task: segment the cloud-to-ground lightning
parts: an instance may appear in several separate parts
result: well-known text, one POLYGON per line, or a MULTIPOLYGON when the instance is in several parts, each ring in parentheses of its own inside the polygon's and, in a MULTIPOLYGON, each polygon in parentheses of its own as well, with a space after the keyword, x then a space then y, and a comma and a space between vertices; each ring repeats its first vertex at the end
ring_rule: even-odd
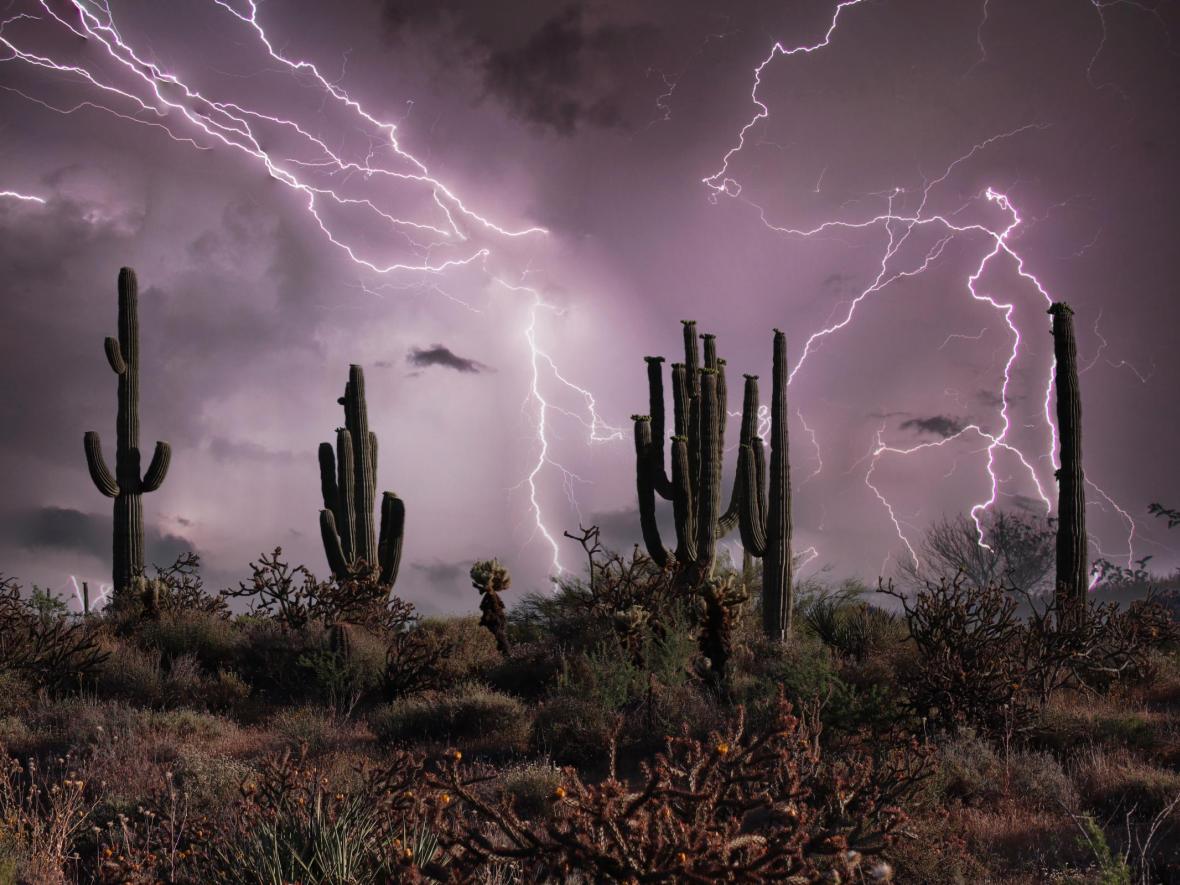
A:
MULTIPOLYGON (((48 110, 67 115, 90 109, 163 131, 172 140, 201 150, 221 145, 259 165, 270 177, 298 195, 314 227, 361 271, 381 275, 414 273, 437 277, 454 267, 473 266, 484 269, 497 239, 547 234, 543 227, 506 225, 477 211, 400 142, 397 123, 381 119, 312 62, 280 51, 262 23, 255 0, 208 0, 234 25, 247 31, 231 38, 244 46, 252 39, 264 58, 318 91, 326 104, 351 117, 351 126, 366 134, 368 146, 352 157, 292 111, 248 105, 243 98, 208 95, 157 59, 154 50, 138 50, 124 37, 106 0, 70 0, 67 13, 57 12, 47 0, 27 0, 24 10, 9 14, 0 25, 0 62, 13 62, 56 73, 94 91, 94 99, 63 107, 5 86, 48 110), (58 59, 27 44, 38 38, 38 29, 63 30, 86 41, 88 61, 58 59), (397 249, 379 255, 330 220, 328 210, 350 212, 350 221, 380 226, 397 249), (426 211, 418 205, 426 194, 426 211)), ((556 470, 570 500, 575 475, 556 461, 550 448, 548 415, 552 410, 575 418, 587 426, 589 442, 620 439, 622 432, 604 422, 591 392, 573 383, 537 339, 537 313, 550 307, 533 288, 508 287, 531 298, 528 325, 524 331, 533 380, 526 402, 535 403, 538 458, 526 478, 537 531, 553 550, 553 568, 562 571, 553 531, 547 527, 537 484, 546 467, 556 470), (543 371, 578 397, 583 415, 547 400, 540 389, 543 371)), ((467 309, 474 307, 434 285, 427 287, 467 309)), ((370 286, 361 281, 362 291, 397 290, 401 284, 370 286)), ((44 199, 12 191, 2 195, 44 203, 44 199)))
POLYGON ((532 467, 520 484, 527 485, 535 533, 540 535, 551 550, 553 572, 559 576, 565 570, 561 562, 559 546, 553 531, 546 524, 539 497, 538 478, 547 465, 558 472, 568 499, 576 511, 577 503, 573 493, 573 484, 587 481, 554 459, 549 438, 549 412, 558 412, 574 419, 584 425, 590 444, 622 440, 623 430, 606 423, 599 414, 596 401, 591 392, 567 379, 561 372, 553 359, 539 344, 537 336, 538 316, 542 310, 555 311, 555 307, 545 301, 540 292, 532 287, 495 278, 497 284, 509 291, 526 295, 529 299, 528 323, 524 331, 530 354, 530 388, 522 407, 532 407, 537 444, 537 455, 532 467), (557 382, 583 400, 589 420, 554 403, 545 394, 542 381, 543 369, 557 382))
MULTIPOLYGON (((944 446, 968 433, 978 434, 985 443, 985 470, 990 483, 989 496, 969 507, 981 545, 987 546, 981 515, 998 501, 1002 481, 996 471, 996 455, 1002 451, 1016 456, 1048 512, 1053 508, 1037 470, 1038 460, 1010 441, 1011 378, 1022 353, 1022 332, 1013 317, 1017 302, 993 294, 980 282, 992 264, 1003 262, 1049 306, 1053 300, 1042 281, 1027 269, 1025 260, 1013 245, 1014 234, 1022 223, 1021 215, 1006 193, 989 186, 979 196, 1000 210, 1003 221, 997 225, 957 221, 967 204, 948 214, 928 211, 933 192, 960 166, 999 142, 1048 126, 1043 123, 1029 123, 981 140, 947 165, 939 176, 925 181, 915 210, 897 208, 906 191, 898 186, 884 192, 885 210, 866 218, 829 220, 805 229, 771 222, 765 209, 743 194, 743 187, 732 168, 753 129, 770 117, 770 108, 758 94, 766 67, 777 59, 815 52, 833 43, 843 12, 862 0, 844 0, 836 4, 820 40, 789 47, 777 41, 754 70, 750 99, 755 109, 752 118, 743 126, 715 172, 701 180, 714 203, 722 196, 740 200, 755 208, 763 224, 773 232, 807 239, 836 231, 883 230, 885 241, 874 280, 846 305, 842 318, 827 324, 807 338, 788 379, 792 382, 821 342, 851 325, 862 302, 902 279, 921 275, 939 260, 950 240, 963 237, 983 240, 982 255, 966 279, 964 288, 971 298, 994 309, 1006 324, 1011 340, 999 393, 999 432, 989 433, 974 423, 945 439, 906 447, 887 445, 883 439, 884 427, 878 430, 864 482, 879 500, 915 564, 920 561, 892 504, 873 482, 873 474, 883 454, 910 456, 928 448, 944 446), (938 237, 914 266, 899 266, 898 254, 914 232, 925 228, 936 231, 938 237)), ((1056 425, 1050 412, 1054 363, 1049 361, 1044 412, 1049 439, 1047 460, 1053 466, 1057 441, 1056 425)), ((1129 522, 1128 550, 1133 552, 1135 521, 1103 491, 1093 486, 1129 522)), ((986 3, 977 35, 982 59, 987 57, 981 34, 989 14, 986 3)), ((955 339, 977 337, 951 334, 939 349, 955 339)), ((1091 0, 1102 14, 1101 0, 1091 0)))

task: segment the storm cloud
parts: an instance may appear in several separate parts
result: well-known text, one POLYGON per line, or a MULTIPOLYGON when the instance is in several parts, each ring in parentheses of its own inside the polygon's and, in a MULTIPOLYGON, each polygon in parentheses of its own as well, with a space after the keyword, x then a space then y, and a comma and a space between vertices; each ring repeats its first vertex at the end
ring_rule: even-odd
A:
POLYGON ((407 362, 412 366, 419 368, 438 366, 451 369, 463 373, 478 373, 490 371, 490 367, 476 360, 457 355, 447 347, 441 344, 435 344, 425 348, 413 348, 407 356, 407 362))

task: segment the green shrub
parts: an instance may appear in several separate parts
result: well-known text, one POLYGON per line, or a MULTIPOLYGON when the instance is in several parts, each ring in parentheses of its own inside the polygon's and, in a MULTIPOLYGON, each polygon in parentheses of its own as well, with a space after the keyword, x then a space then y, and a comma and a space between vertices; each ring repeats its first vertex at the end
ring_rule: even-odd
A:
POLYGON ((385 743, 407 743, 422 741, 455 745, 464 751, 491 756, 501 756, 522 751, 527 745, 532 723, 530 712, 518 699, 475 684, 468 684, 444 691, 433 691, 395 701, 374 710, 370 717, 370 723, 379 740, 385 743))
POLYGON ((145 706, 153 706, 159 704, 164 694, 164 679, 159 652, 150 652, 117 640, 109 649, 109 657, 103 662, 96 676, 96 690, 101 697, 119 699, 145 706))
POLYGON ((550 755, 560 764, 581 765, 590 763, 605 764, 611 738, 619 716, 599 704, 571 695, 559 695, 545 701, 537 707, 534 729, 534 743, 537 748, 550 755))

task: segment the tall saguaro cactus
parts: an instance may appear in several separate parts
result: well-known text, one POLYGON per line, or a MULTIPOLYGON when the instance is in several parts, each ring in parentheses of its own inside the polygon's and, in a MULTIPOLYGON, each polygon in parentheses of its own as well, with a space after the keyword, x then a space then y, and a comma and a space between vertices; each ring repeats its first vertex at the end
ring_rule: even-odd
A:
POLYGON ((647 357, 650 415, 634 415, 638 494, 642 534, 650 556, 662 566, 674 557, 690 582, 699 584, 711 577, 717 541, 739 526, 745 551, 764 560, 763 599, 764 632, 779 641, 789 633, 792 601, 790 490, 786 397, 787 373, 785 336, 776 329, 774 348, 774 385, 771 415, 771 483, 767 492, 764 445, 757 433, 759 400, 757 376, 745 376, 737 474, 727 507, 723 513, 720 504, 721 474, 727 404, 725 361, 717 357, 714 336, 704 334, 704 364, 701 368, 694 322, 684 321, 685 362, 672 365, 674 412, 670 476, 665 466, 663 380, 660 357, 647 357), (673 503, 677 545, 674 553, 664 548, 656 519, 656 495, 673 503))
POLYGON ((1048 312, 1052 317, 1052 333, 1054 338, 1056 411, 1060 444, 1060 466, 1057 472, 1058 486, 1058 527, 1056 547, 1056 587, 1061 610, 1068 617, 1081 617, 1088 585, 1088 539, 1085 523, 1085 496, 1081 438, 1081 406, 1072 310, 1066 303, 1053 303, 1048 312))
POLYGON ((405 519, 404 502, 392 492, 383 492, 379 535, 375 537, 373 516, 377 467, 377 437, 369 430, 363 371, 359 365, 351 365, 344 395, 338 401, 345 409, 345 427, 337 429, 336 451, 330 443, 322 443, 318 449, 324 509, 320 513, 321 533, 329 565, 336 576, 342 580, 359 561, 380 569, 379 580, 390 587, 395 583, 400 563, 405 519))
POLYGON ((84 446, 88 468, 94 484, 103 495, 114 498, 113 557, 113 588, 116 595, 127 591, 144 565, 142 494, 157 490, 164 481, 170 463, 171 451, 168 442, 158 441, 146 473, 141 473, 141 458, 139 448, 139 378, 138 287, 135 271, 125 267, 120 270, 118 281, 118 338, 108 337, 104 341, 107 359, 118 380, 116 472, 112 475, 103 457, 100 435, 94 431, 84 433, 84 446))

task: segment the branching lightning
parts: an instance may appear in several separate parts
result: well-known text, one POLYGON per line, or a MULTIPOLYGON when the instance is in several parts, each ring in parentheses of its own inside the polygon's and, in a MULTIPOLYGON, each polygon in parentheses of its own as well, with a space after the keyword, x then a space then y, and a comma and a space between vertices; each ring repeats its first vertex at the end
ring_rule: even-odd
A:
MULTIPOLYGON (((857 220, 832 219, 810 228, 797 228, 771 222, 764 208, 748 198, 731 168, 753 128, 770 116, 770 108, 758 95, 766 67, 778 58, 811 53, 831 44, 844 11, 862 0, 847 0, 837 3, 821 39, 789 48, 778 41, 754 70, 750 98, 756 112, 739 131, 735 144, 725 153, 717 171, 702 180, 713 203, 723 195, 752 205, 764 225, 773 232, 806 239, 838 231, 882 229, 885 241, 876 275, 868 286, 847 304, 842 317, 808 336, 788 381, 792 381, 822 341, 851 325, 859 306, 868 298, 900 280, 921 275, 939 260, 950 241, 962 237, 982 239, 984 246, 982 257, 964 282, 969 297, 994 309, 1006 324, 1011 340, 999 394, 999 432, 990 433, 974 423, 947 438, 906 447, 887 445, 883 438, 884 426, 877 431, 864 481, 884 508, 900 540, 917 566, 919 558, 891 502, 872 480, 882 455, 911 456, 930 448, 941 447, 972 433, 983 440, 990 494, 969 508, 982 546, 987 546, 981 515, 997 502, 1003 480, 996 473, 996 457, 1001 451, 1016 457, 1049 514, 1053 506, 1034 465, 1045 458, 1055 467, 1056 427, 1051 414, 1053 363, 1048 366, 1044 416, 1050 440, 1046 456, 1032 457, 1010 441, 1010 386, 1014 368, 1022 353, 1022 332, 1014 320, 1015 302, 992 294, 980 282, 992 263, 1003 261, 1048 304, 1053 301, 1042 281, 1026 268, 1025 259, 1013 248, 1013 235, 1023 222, 1020 213, 1006 194, 990 186, 979 195, 1002 212, 1002 224, 964 223, 956 219, 970 203, 949 214, 928 211, 932 192, 960 166, 998 142, 1048 127, 1042 123, 1029 123, 982 140, 946 166, 940 175, 924 183, 916 209, 909 211, 897 208, 906 190, 897 186, 881 194, 887 203, 883 212, 857 220), (898 266, 897 255, 915 231, 927 228, 938 231, 938 237, 915 266, 898 266)), ((1135 525, 1128 513, 1095 485, 1094 489, 1116 508, 1129 525, 1128 552, 1133 557, 1135 525)), ((981 61, 987 59, 981 33, 988 20, 987 3, 977 33, 981 61)), ((958 338, 982 339, 986 328, 976 336, 951 334, 939 349, 958 338)), ((1101 16, 1102 2, 1093 0, 1101 16)))
MULTIPOLYGON (((541 226, 509 227, 480 214, 399 142, 397 124, 380 119, 310 61, 291 57, 280 51, 260 21, 256 0, 209 0, 239 26, 244 26, 269 60, 321 92, 324 102, 352 116, 356 127, 369 134, 369 145, 363 156, 346 156, 342 149, 334 150, 312 126, 288 115, 225 98, 210 97, 131 45, 119 30, 107 0, 70 0, 68 15, 56 13, 47 0, 29 1, 27 9, 0 22, 0 61, 15 62, 64 75, 97 92, 99 101, 84 100, 65 108, 9 87, 3 87, 50 111, 66 115, 92 108, 126 121, 162 130, 172 140, 204 151, 219 145, 243 155, 300 197, 312 222, 324 237, 362 271, 380 275, 419 273, 435 279, 450 269, 473 265, 485 269, 495 244, 485 238, 515 238, 548 233, 541 226), (57 59, 23 45, 22 37, 35 38, 35 28, 59 28, 84 39, 101 61, 91 64, 57 59), (379 223, 402 250, 394 256, 376 256, 326 217, 326 208, 351 211, 358 220, 379 223), (425 192, 430 213, 403 214, 395 205, 415 201, 425 192), (283 151, 271 146, 286 139, 293 144, 283 151), (472 244, 475 234, 482 234, 486 241, 472 244)), ((530 298, 529 323, 522 333, 529 350, 532 384, 525 402, 534 405, 538 458, 526 478, 536 531, 553 550, 553 569, 562 570, 553 531, 547 528, 538 485, 545 468, 555 469, 574 508, 573 484, 583 480, 555 460, 551 448, 548 416, 552 411, 579 420, 587 429, 590 443, 622 439, 622 431, 604 422, 592 392, 573 383, 537 340, 538 311, 554 309, 533 289, 495 281, 530 298), (541 389, 544 374, 576 395, 585 413, 578 413, 546 399, 541 389)), ((413 286, 391 283, 369 286, 361 280, 360 288, 369 294, 406 288, 429 289, 471 311, 479 310, 435 284, 413 286)), ((6 190, 1 196, 43 203, 45 199, 6 190)))

